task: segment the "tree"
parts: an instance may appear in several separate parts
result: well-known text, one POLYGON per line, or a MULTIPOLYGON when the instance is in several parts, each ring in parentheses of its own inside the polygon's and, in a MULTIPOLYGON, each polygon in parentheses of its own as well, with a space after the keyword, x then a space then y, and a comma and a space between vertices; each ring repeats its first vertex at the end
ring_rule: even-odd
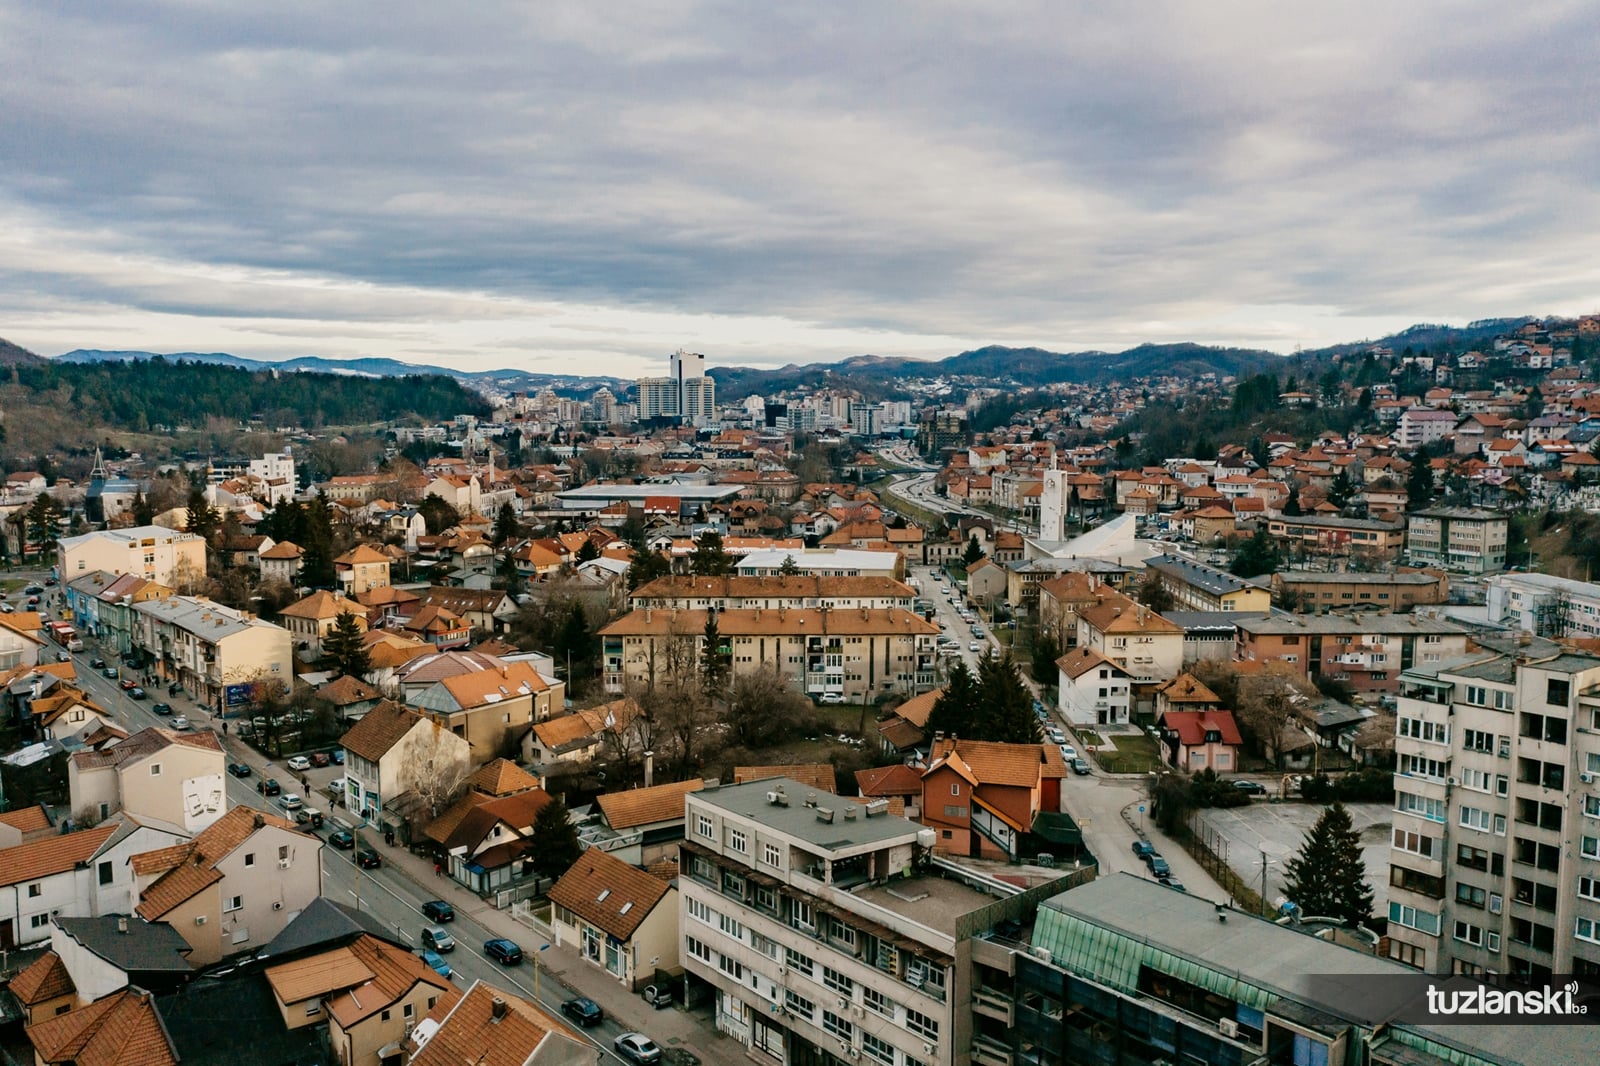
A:
POLYGON ((37 546, 41 555, 48 555, 53 549, 58 537, 62 512, 60 507, 49 492, 43 492, 35 499, 26 512, 25 529, 27 540, 37 546))
POLYGON ((628 569, 628 585, 630 593, 656 579, 670 575, 671 571, 670 561, 660 552, 643 548, 635 552, 628 569))
POLYGON ((1160 573, 1154 570, 1147 570, 1136 590, 1136 599, 1151 610, 1159 614, 1172 609, 1174 605, 1172 595, 1165 585, 1160 573))
POLYGON ((406 783, 406 790, 415 793, 422 801, 427 813, 416 820, 426 824, 441 815, 464 791, 472 769, 469 759, 458 743, 451 743, 447 738, 453 737, 439 719, 429 719, 427 729, 409 731, 405 737, 399 778, 406 783))
POLYGON ((209 543, 220 527, 221 521, 219 512, 206 498, 202 488, 194 486, 188 495, 186 523, 187 531, 201 537, 209 543))
POLYGON ((1293 486, 1291 491, 1282 509, 1282 514, 1286 517, 1299 517, 1303 515, 1304 511, 1300 501, 1298 486, 1293 486))
POLYGON ((1060 679, 1056 662, 1062 654, 1055 627, 1040 625, 1035 628, 1030 651, 1031 658, 1030 671, 1035 683, 1045 686, 1055 686, 1060 679))
POLYGON ((532 835, 535 847, 532 856, 535 869, 541 877, 559 879, 581 857, 583 850, 577 830, 564 803, 558 797, 552 797, 536 814, 532 829, 532 835))
POLYGON ((1239 577, 1254 577, 1274 571, 1281 565, 1281 556, 1276 543, 1265 529, 1260 529, 1248 539, 1235 555, 1230 566, 1230 572, 1239 577))
POLYGON ((763 664, 755 670, 735 676, 729 689, 724 718, 736 742, 748 748, 760 748, 782 741, 810 723, 813 716, 811 703, 773 665, 763 664))
POLYGON ((701 679, 709 698, 715 700, 722 692, 723 685, 730 670, 731 649, 726 649, 719 630, 716 610, 708 610, 700 647, 701 661, 700 665, 701 679))
POLYGON ((979 695, 977 681, 963 659, 957 658, 952 665, 946 684, 930 710, 925 729, 929 737, 940 731, 947 735, 961 735, 974 736, 978 727, 979 707, 979 695))
POLYGON ((496 515, 492 536, 492 542, 497 547, 501 547, 518 537, 519 533, 518 521, 509 503, 505 503, 501 506, 496 515))
POLYGON ((333 509, 325 495, 319 492, 305 508, 304 539, 298 542, 304 551, 300 580, 303 587, 318 588, 332 588, 336 583, 333 561, 336 554, 333 529, 333 509))
POLYGON ((1239 723, 1256 741, 1263 750, 1271 749, 1279 766, 1282 762, 1281 735, 1293 715, 1295 706, 1309 699, 1308 686, 1288 665, 1274 662, 1266 665, 1258 674, 1238 678, 1237 718, 1239 723))
POLYGON ((428 535, 435 536, 460 523, 460 515, 456 508, 435 493, 429 493, 418 505, 418 511, 423 515, 428 535))
POLYGON ((974 533, 969 539, 963 555, 963 562, 965 566, 970 567, 986 556, 979 542, 977 537, 974 533))
POLYGON ((735 569, 735 559, 725 550, 721 534, 715 530, 708 529, 701 533, 689 558, 689 572, 697 576, 725 576, 733 573, 735 569))
POLYGON ((323 654, 330 667, 337 675, 361 678, 371 670, 370 654, 363 641, 363 632, 352 612, 344 609, 337 617, 322 643, 323 654))
POLYGON ((140 488, 136 493, 131 505, 131 510, 135 526, 146 526, 153 523, 154 515, 154 509, 140 488))
POLYGON ((1299 853, 1285 863, 1285 893, 1299 908, 1302 915, 1335 918, 1349 927, 1371 918, 1373 892, 1366 879, 1366 871, 1361 851, 1360 834, 1354 830, 1350 815, 1341 802, 1336 802, 1325 810, 1312 829, 1307 833, 1299 853))
POLYGON ((1328 500, 1336 506, 1342 509, 1356 495, 1357 489, 1346 470, 1341 470, 1331 484, 1328 490, 1328 500))
POLYGON ((1429 459, 1422 454, 1413 457, 1406 479, 1407 501, 1407 509, 1413 511, 1425 508, 1432 501, 1435 489, 1434 476, 1429 459))
POLYGON ((594 661, 597 657, 599 648, 598 640, 590 624, 582 602, 576 598, 572 598, 559 627, 550 643, 553 657, 559 662, 571 663, 571 675, 566 678, 570 690, 574 695, 583 687, 579 680, 585 681, 594 674, 594 661))
POLYGON ((601 552, 594 539, 590 538, 583 541, 575 555, 575 561, 579 564, 591 561, 600 557, 601 552))
POLYGON ((1017 664, 1008 652, 1003 658, 985 657, 980 664, 978 683, 980 715, 979 739, 1005 743, 1040 743, 1040 723, 1032 708, 1032 697, 1022 680, 1017 664))
POLYGON ((780 576, 796 576, 800 575, 801 571, 792 555, 786 555, 777 572, 780 576))

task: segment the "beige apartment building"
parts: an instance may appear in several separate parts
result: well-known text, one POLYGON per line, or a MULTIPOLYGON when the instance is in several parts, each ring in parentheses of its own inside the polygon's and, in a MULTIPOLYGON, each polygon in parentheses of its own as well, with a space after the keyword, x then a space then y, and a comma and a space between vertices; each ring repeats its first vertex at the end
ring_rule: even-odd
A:
POLYGON ((201 701, 215 707, 249 703, 254 697, 249 686, 277 681, 288 687, 293 685, 292 638, 286 629, 203 598, 176 596, 134 605, 133 645, 151 656, 162 679, 178 681, 201 701))
MULTIPOLYGON (((812 699, 835 695, 855 703, 886 693, 916 694, 935 686, 937 625, 903 609, 780 608, 732 609, 716 612, 717 627, 734 677, 772 667, 812 699)), ((605 690, 618 695, 630 687, 649 688, 656 682, 697 670, 707 617, 705 610, 658 610, 648 608, 633 611, 602 629, 605 690)))
POLYGON ((390 584, 390 559, 370 545, 361 544, 333 560, 336 578, 344 595, 353 597, 390 584))
POLYGON ((74 537, 61 538, 58 542, 58 567, 63 580, 69 581, 90 572, 101 570, 120 575, 133 574, 148 580, 176 588, 192 585, 206 577, 206 547, 203 537, 152 525, 93 532, 74 537))
POLYGON ((511 738, 520 736, 533 722, 547 720, 564 701, 564 683, 553 685, 528 662, 501 662, 496 669, 474 670, 445 677, 412 698, 411 703, 423 713, 469 744, 472 763, 483 764, 506 750, 511 738))
POLYGON ((148 921, 166 921, 194 948, 189 960, 201 968, 233 954, 255 950, 271 941, 286 925, 322 893, 321 840, 286 819, 242 806, 235 807, 188 843, 135 855, 131 857, 139 898, 136 914, 148 921))
POLYGON ((1506 568, 1509 530, 1509 518, 1505 515, 1477 508, 1441 508, 1419 511, 1407 517, 1406 559, 1416 566, 1438 566, 1451 571, 1478 574, 1497 572, 1506 568))
POLYGON ((758 576, 731 575, 722 577, 677 575, 660 578, 641 586, 630 595, 630 605, 635 608, 707 610, 801 608, 816 608, 825 603, 836 609, 855 608, 911 610, 917 593, 902 581, 887 577, 798 574, 758 576))
POLYGON ((223 816, 226 755, 213 732, 181 732, 149 727, 106 749, 77 751, 68 759, 67 772, 72 816, 82 821, 98 822, 121 810, 136 818, 182 828, 196 834, 223 816))

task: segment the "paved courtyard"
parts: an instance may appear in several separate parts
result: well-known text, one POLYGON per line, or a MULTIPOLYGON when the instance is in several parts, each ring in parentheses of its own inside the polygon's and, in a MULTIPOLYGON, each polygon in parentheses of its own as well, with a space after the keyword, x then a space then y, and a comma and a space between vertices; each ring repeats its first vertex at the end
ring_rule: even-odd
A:
MULTIPOLYGON (((1306 835, 1323 811, 1322 806, 1306 803, 1276 803, 1257 800, 1247 807, 1201 811, 1202 828, 1211 845, 1240 877, 1253 887, 1260 886, 1262 851, 1268 859, 1266 900, 1275 905, 1283 893, 1284 863, 1298 853, 1306 835)), ((1367 880, 1374 892, 1374 913, 1387 912, 1388 867, 1392 829, 1392 809, 1381 803, 1359 803, 1345 805, 1361 838, 1367 880)))

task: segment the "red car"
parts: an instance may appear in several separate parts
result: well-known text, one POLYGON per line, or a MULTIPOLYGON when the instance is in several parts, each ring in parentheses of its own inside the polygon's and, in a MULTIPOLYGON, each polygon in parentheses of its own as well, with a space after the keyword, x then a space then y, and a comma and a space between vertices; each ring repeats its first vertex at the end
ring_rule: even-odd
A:
POLYGON ((325 752, 315 752, 310 755, 310 760, 313 767, 325 767, 329 765, 331 761, 329 754, 325 752))
POLYGON ((130 678, 121 679, 120 688, 124 691, 130 691, 137 686, 136 682, 130 678))

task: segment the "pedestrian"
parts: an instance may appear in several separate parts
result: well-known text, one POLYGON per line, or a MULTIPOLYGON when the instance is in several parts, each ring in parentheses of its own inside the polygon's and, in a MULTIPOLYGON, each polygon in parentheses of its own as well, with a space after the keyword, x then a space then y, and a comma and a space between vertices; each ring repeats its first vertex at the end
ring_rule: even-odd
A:
POLYGON ((433 863, 434 871, 436 877, 441 875, 441 864, 437 860, 433 863))

